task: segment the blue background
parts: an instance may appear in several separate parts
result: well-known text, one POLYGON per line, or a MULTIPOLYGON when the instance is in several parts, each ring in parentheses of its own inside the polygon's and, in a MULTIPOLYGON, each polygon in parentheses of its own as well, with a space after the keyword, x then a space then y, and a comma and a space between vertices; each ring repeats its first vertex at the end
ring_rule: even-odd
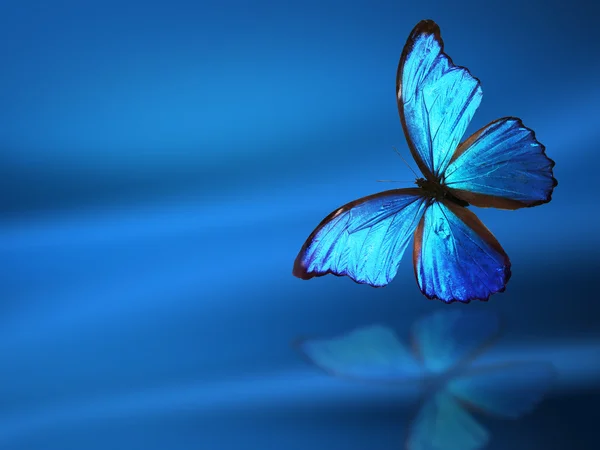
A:
POLYGON ((0 447, 6 449, 368 449, 398 449, 417 402, 395 392, 331 379, 305 363, 289 345, 299 335, 331 335, 376 322, 392 324, 404 332, 417 316, 445 307, 488 308, 502 315, 507 326, 497 349, 508 359, 541 358, 554 362, 560 374, 554 389, 534 413, 517 422, 483 419, 493 436, 492 449, 597 449, 594 415, 600 396, 600 309, 597 291, 600 245, 597 182, 600 92, 597 28, 598 6, 580 1, 339 2, 331 0, 293 2, 241 1, 97 2, 4 0, 0 6, 0 293, 0 447), (484 98, 467 134, 502 116, 518 116, 533 129, 556 163, 555 176, 559 181, 551 204, 515 212, 477 210, 511 257, 514 272, 506 293, 493 296, 487 304, 447 305, 425 299, 416 288, 410 257, 402 261, 397 278, 386 288, 374 289, 331 276, 304 282, 291 276, 292 263, 304 240, 324 216, 345 202, 382 190, 412 184, 414 176, 392 150, 393 144, 408 158, 394 98, 395 71, 403 45, 414 24, 428 17, 439 23, 449 55, 483 81, 484 98), (407 180, 402 184, 376 183, 378 179, 407 180))

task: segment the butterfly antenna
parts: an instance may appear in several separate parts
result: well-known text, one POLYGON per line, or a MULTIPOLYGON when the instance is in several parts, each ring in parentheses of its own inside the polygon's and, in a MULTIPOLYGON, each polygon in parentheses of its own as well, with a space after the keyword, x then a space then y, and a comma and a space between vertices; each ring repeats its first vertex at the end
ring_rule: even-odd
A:
POLYGON ((392 147, 397 154, 399 155, 402 160, 415 176, 417 178, 419 178, 418 174, 416 173, 405 159, 395 146, 392 146, 392 147))
POLYGON ((390 182, 405 183, 409 183, 413 181, 414 180, 376 180, 376 182, 390 182))

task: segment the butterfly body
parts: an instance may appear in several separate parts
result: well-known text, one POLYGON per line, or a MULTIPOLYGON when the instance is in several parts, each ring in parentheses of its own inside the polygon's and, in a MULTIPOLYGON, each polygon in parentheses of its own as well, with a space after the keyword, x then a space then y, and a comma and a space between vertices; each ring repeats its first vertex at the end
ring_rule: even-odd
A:
POLYGON ((431 199, 440 201, 444 199, 448 200, 460 206, 465 207, 469 206, 469 203, 453 195, 448 188, 446 188, 443 184, 433 181, 428 180, 424 178, 418 178, 415 183, 423 190, 422 196, 431 198, 431 199))
POLYGON ((293 274, 303 280, 330 274, 349 277, 356 282, 376 287, 386 286, 393 278, 410 239, 414 234, 413 261, 418 287, 428 299, 439 299, 447 303, 456 301, 487 300, 493 294, 504 291, 511 274, 509 258, 494 236, 467 206, 492 207, 511 210, 534 206, 549 202, 557 182, 553 175, 554 162, 546 156, 544 146, 538 142, 533 131, 515 117, 506 117, 493 121, 462 142, 460 141, 482 98, 481 84, 466 68, 455 65, 445 51, 439 28, 432 20, 424 20, 415 26, 406 43, 399 62, 396 79, 396 96, 400 120, 412 155, 424 177, 416 180, 417 188, 395 189, 364 197, 342 206, 325 218, 306 240, 294 263, 293 274))

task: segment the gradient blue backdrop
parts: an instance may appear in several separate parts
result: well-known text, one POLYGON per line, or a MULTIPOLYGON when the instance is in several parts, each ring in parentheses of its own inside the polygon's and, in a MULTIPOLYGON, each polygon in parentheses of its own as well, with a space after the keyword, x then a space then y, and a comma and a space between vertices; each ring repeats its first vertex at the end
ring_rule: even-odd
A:
POLYGON ((399 449, 416 402, 395 392, 329 379, 302 361, 288 343, 299 335, 330 335, 378 321, 406 329, 418 315, 447 306, 424 299, 416 287, 410 257, 403 260, 396 280, 384 289, 374 289, 331 276, 306 282, 291 277, 292 262, 305 238, 325 215, 345 202, 394 186, 375 182, 380 179, 414 180, 391 146, 409 155, 398 118, 394 93, 395 68, 408 33, 420 19, 431 18, 439 22, 449 55, 483 81, 484 99, 467 133, 499 117, 513 115, 533 129, 556 163, 557 188, 550 204, 516 212, 477 210, 513 260, 513 276, 505 293, 468 308, 489 308, 504 316, 507 333, 497 349, 509 359, 537 357, 553 361, 559 370, 558 385, 535 413, 518 422, 486 421, 493 434, 491 449, 598 449, 595 413, 600 396, 599 214, 598 209, 600 41, 597 37, 598 6, 581 1, 302 1, 101 2, 4 0, 0 5, 0 368, 0 448, 14 450, 153 449, 399 449))

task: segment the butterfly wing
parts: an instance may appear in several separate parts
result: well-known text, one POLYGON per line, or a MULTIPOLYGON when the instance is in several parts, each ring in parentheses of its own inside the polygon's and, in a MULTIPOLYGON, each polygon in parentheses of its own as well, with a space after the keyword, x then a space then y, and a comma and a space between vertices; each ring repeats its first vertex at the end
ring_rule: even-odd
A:
POLYGON ((460 375, 449 382, 447 386, 448 391, 472 409, 503 418, 517 418, 530 411, 538 404, 549 390, 556 375, 555 369, 550 363, 540 362, 516 362, 476 369, 464 374, 460 375))
POLYGON ((447 303, 455 301, 468 302, 475 299, 487 300, 491 294, 504 291, 511 274, 509 258, 493 235, 472 212, 451 202, 443 200, 434 202, 428 207, 415 232, 413 260, 417 282, 423 294, 430 299, 437 298, 447 303))
POLYGON ((426 207, 426 200, 422 197, 419 189, 398 189, 383 192, 348 203, 327 216, 309 237, 301 249, 294 263, 293 274, 299 278, 306 279, 331 273, 340 276, 345 275, 359 283, 365 283, 376 287, 387 285, 395 276, 399 263, 411 237, 426 207))
POLYGON ((416 361, 409 348, 400 341, 392 329, 379 325, 373 325, 354 330, 343 335, 329 339, 302 339, 297 342, 297 346, 301 353, 311 362, 328 373, 339 377, 348 378, 364 381, 383 382, 397 382, 405 380, 417 380, 423 372, 422 366, 416 361))
POLYGON ((443 373, 458 366, 467 364, 484 351, 495 341, 500 331, 500 323, 497 315, 487 311, 480 311, 456 309, 446 309, 428 315, 416 321, 413 325, 411 332, 412 347, 427 371, 434 373, 443 373))
POLYGON ((489 434, 451 394, 443 390, 432 395, 425 400, 414 419, 410 425, 406 446, 407 450, 476 450, 484 447, 489 442, 489 434))
POLYGON ((398 108, 401 121, 410 150, 422 173, 430 180, 437 180, 445 170, 472 117, 480 104, 482 93, 480 83, 466 68, 454 65, 449 56, 444 53, 444 46, 438 25, 429 19, 416 24, 405 45, 398 67, 396 81, 396 88, 398 108))
POLYGON ((505 209, 515 209, 533 206, 551 201, 552 190, 557 184, 552 171, 555 162, 545 155, 545 147, 536 140, 534 132, 523 125, 519 118, 502 118, 489 124, 478 131, 460 145, 454 154, 446 171, 442 177, 442 181, 455 196, 479 207, 493 207, 505 209))

